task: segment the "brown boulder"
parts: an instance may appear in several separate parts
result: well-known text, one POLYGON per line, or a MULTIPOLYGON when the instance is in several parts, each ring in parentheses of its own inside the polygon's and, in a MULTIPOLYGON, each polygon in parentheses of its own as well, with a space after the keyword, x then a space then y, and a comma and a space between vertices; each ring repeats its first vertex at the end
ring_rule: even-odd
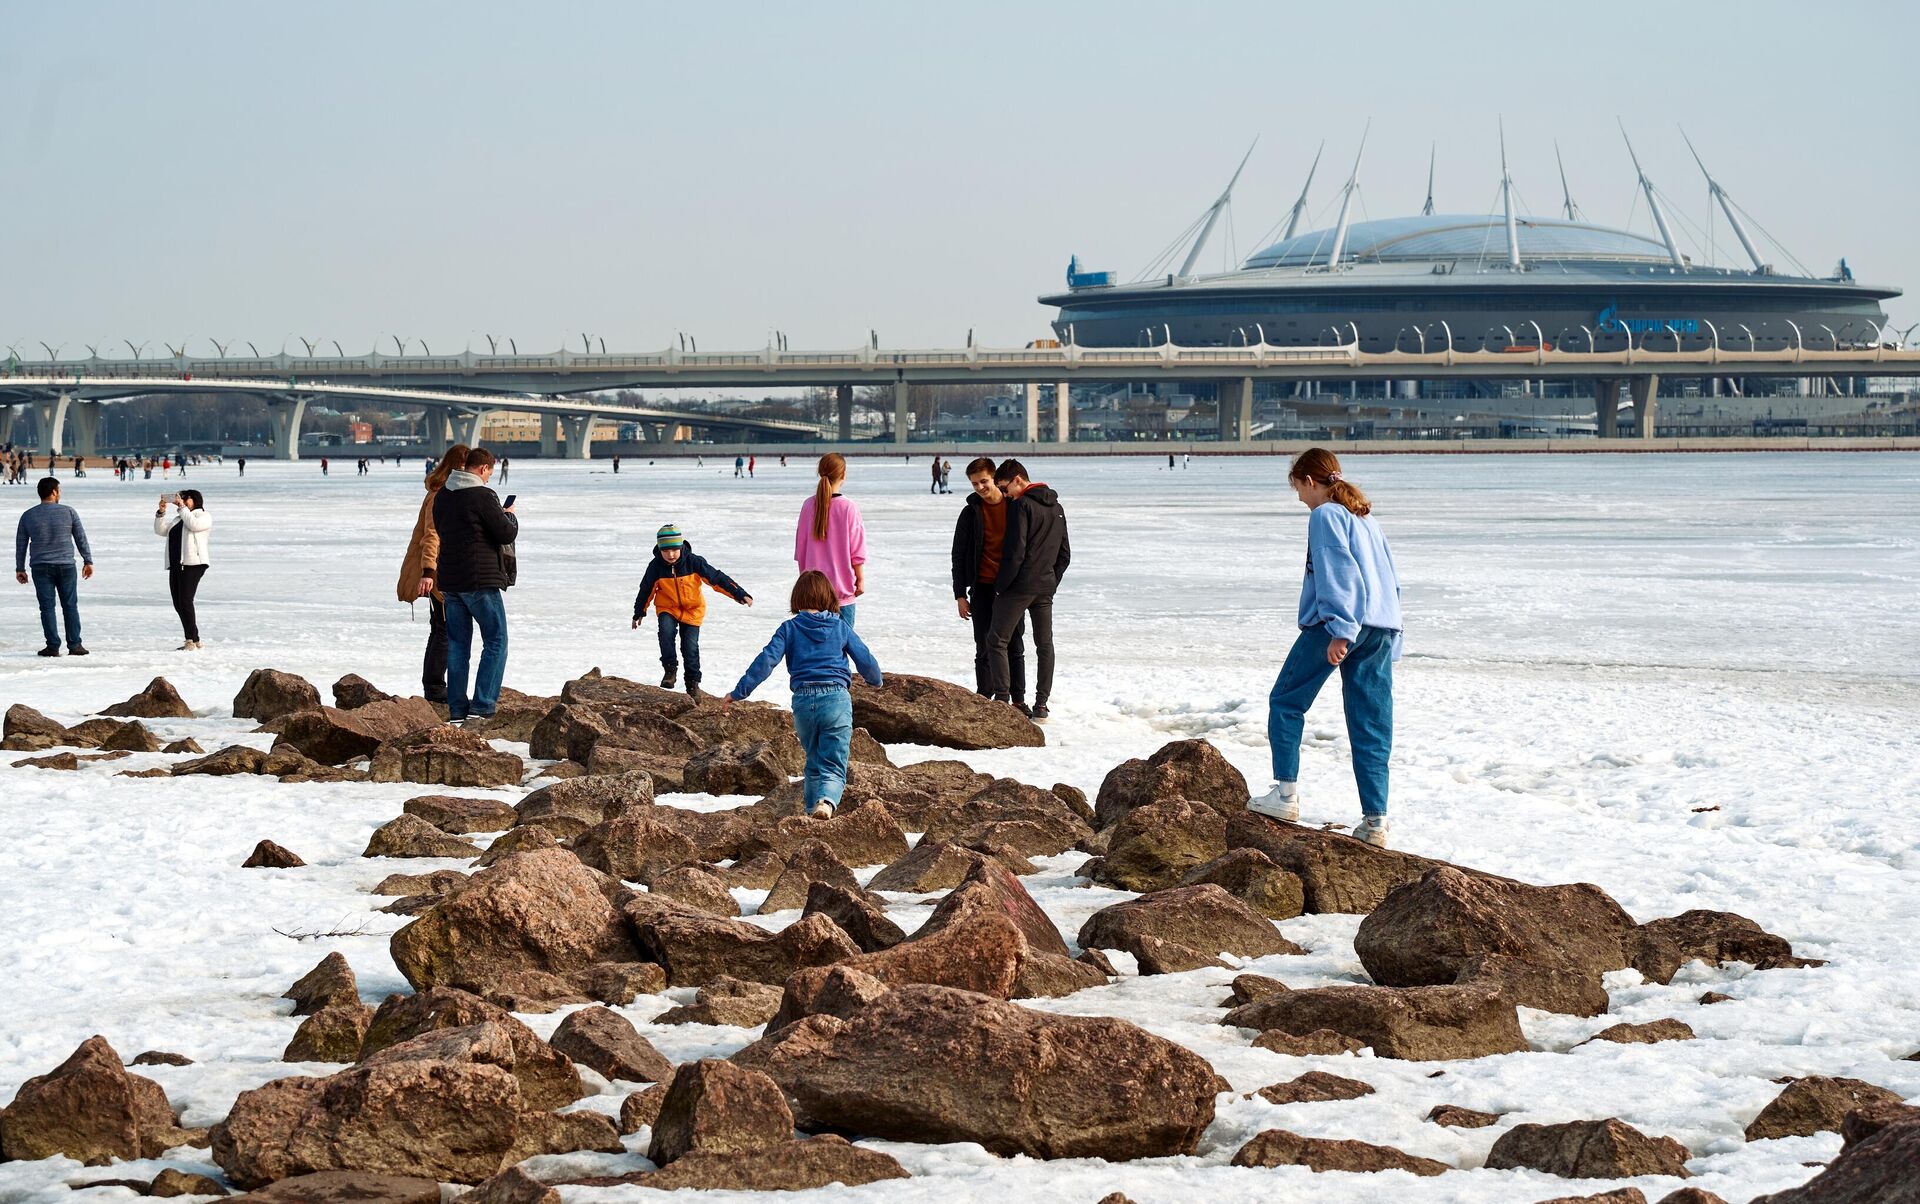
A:
POLYGON ((814 881, 808 886, 803 915, 823 914, 848 934, 862 952, 872 953, 893 947, 905 939, 905 933, 862 891, 824 881, 814 881))
POLYGON ((1221 1023, 1239 1027, 1281 1031, 1300 1037, 1324 1028, 1371 1046, 1379 1057, 1421 1061, 1471 1058, 1528 1050, 1513 1003, 1494 990, 1469 984, 1408 988, 1341 986, 1288 991, 1231 1010, 1221 1023))
POLYGON ((648 1157, 662 1167, 688 1154, 736 1154, 773 1148, 793 1140, 793 1117, 779 1085, 763 1073, 722 1060, 704 1059, 678 1067, 653 1125, 648 1157))
POLYGON ((1148 892, 1180 885, 1186 873, 1225 853, 1225 819, 1211 807, 1175 797, 1130 809, 1111 829, 1107 849, 1093 880, 1129 891, 1148 892))
POLYGON ((1639 926, 1628 936, 1627 947, 1631 965, 1650 981, 1668 984, 1679 970, 1694 959, 1717 965, 1729 962, 1746 962, 1759 969, 1792 968, 1823 965, 1820 961, 1795 957, 1788 941, 1767 932, 1750 919, 1730 912, 1691 910, 1680 915, 1658 919, 1639 926))
POLYGON ((1240 974, 1232 981, 1230 994, 1225 1006, 1233 1007, 1253 1002, 1258 999, 1285 992, 1290 989, 1283 981, 1264 976, 1253 974, 1240 974))
POLYGON ((618 1126, 622 1135, 631 1135, 646 1127, 651 1127, 657 1119, 671 1082, 659 1082, 651 1085, 640 1091, 628 1095, 623 1099, 620 1110, 618 1126))
POLYGON ((1760 1112, 1745 1130, 1746 1141, 1756 1141, 1792 1136, 1806 1136, 1825 1131, 1839 1131, 1848 1112, 1876 1105, 1903 1104, 1904 1096, 1858 1079, 1822 1076, 1811 1076, 1793 1081, 1760 1112))
POLYGON ((171 767, 171 776, 189 776, 193 775, 222 776, 262 773, 268 754, 260 750, 244 746, 235 745, 226 747, 204 756, 177 763, 171 767))
POLYGON ((1304 913, 1304 887, 1298 876, 1277 866, 1264 854, 1252 848, 1235 848, 1187 871, 1176 884, 1184 886, 1212 883, 1219 886, 1269 919, 1282 920, 1296 917, 1304 913))
POLYGON ((1350 1100, 1374 1094, 1375 1090, 1370 1084, 1318 1071, 1311 1071, 1291 1080, 1271 1085, 1253 1093, 1267 1102, 1280 1105, 1307 1102, 1324 1102, 1350 1100))
POLYGON ((103 716, 127 718, 169 719, 185 719, 194 717, 193 711, 184 701, 175 687, 163 677, 153 678, 145 689, 122 702, 105 708, 98 713, 103 716))
POLYGON ((762 852, 752 858, 739 861, 718 871, 723 877, 729 887, 754 890, 770 890, 786 867, 783 860, 769 852, 762 852))
POLYGON ((1437 1176, 1453 1168, 1436 1160, 1410 1155, 1394 1148, 1353 1140, 1336 1140, 1304 1137, 1286 1130, 1274 1129, 1259 1133, 1234 1155, 1231 1165, 1243 1167, 1305 1166, 1315 1172, 1337 1171, 1367 1173, 1398 1170, 1421 1176, 1437 1176))
POLYGON ((470 1191, 455 1197, 455 1204, 562 1204, 562 1198, 557 1190, 535 1179, 517 1166, 513 1166, 485 1180, 470 1191))
POLYGON ((672 809, 653 807, 640 807, 594 825, 574 838, 573 851, 585 865, 624 880, 645 881, 678 865, 700 859, 699 850, 689 838, 663 820, 663 813, 672 809))
POLYGON ((889 991, 846 1021, 826 1014, 807 1018, 738 1059, 768 1073, 785 1091, 801 1128, 849 1131, 889 1140, 921 1142, 976 1142, 998 1155, 1124 1159, 1191 1154, 1214 1114, 1216 1075, 1198 1055, 1123 1021, 1109 1018, 1050 1015, 972 993, 914 984, 889 991))
POLYGON ((396 965, 415 987, 453 986, 483 994, 526 989, 520 985, 527 974, 562 979, 580 975, 595 963, 641 961, 625 925, 603 893, 598 879, 573 854, 558 849, 519 853, 476 873, 465 887, 396 932, 389 943, 396 965))
POLYGON ((1316 1029, 1311 1032, 1295 1035, 1275 1028, 1261 1033, 1251 1043, 1252 1047, 1291 1057, 1316 1056, 1336 1056, 1347 1053, 1357 1053, 1367 1048, 1366 1043, 1329 1029, 1316 1029))
POLYGON ((947 681, 902 674, 888 674, 882 687, 874 688, 857 681, 852 686, 853 722, 883 744, 916 744, 966 750, 1045 746, 1043 731, 1014 708, 947 681))
POLYGON ((1840 1129, 1843 1141, 1843 1151, 1893 1125, 1920 1122, 1920 1106, 1884 1102, 1865 1105, 1849 1112, 1843 1117, 1840 1129))
POLYGON ((270 750, 260 762, 258 773, 277 777, 281 782, 335 782, 368 780, 361 771, 330 766, 317 761, 290 747, 270 750))
POLYGON ((1501 1118, 1498 1114, 1469 1109, 1456 1105, 1444 1104, 1435 1106, 1424 1118, 1429 1122, 1449 1127, 1482 1129, 1494 1124, 1501 1118))
POLYGON ((1158 891, 1103 908, 1089 917, 1078 934, 1080 947, 1124 950, 1138 957, 1142 937, 1153 937, 1187 947, 1207 957, 1224 953, 1250 958, 1304 951, 1281 936, 1270 921, 1217 885, 1204 884, 1158 891))
POLYGON ((647 883, 649 892, 718 916, 730 917, 740 915, 739 905, 731 893, 727 879, 719 872, 703 864, 680 866, 655 875, 647 883))
POLYGON ((1056 855, 1073 848, 1093 835, 1092 827, 1078 809, 1050 791, 1000 778, 978 793, 959 802, 937 804, 924 817, 924 840, 944 840, 979 849, 994 845, 1004 846, 1028 857, 1056 855))
POLYGON ((694 1003, 674 1008, 655 1018, 654 1023, 665 1025, 692 1023, 752 1028, 767 1024, 780 1009, 783 993, 779 987, 722 976, 700 987, 694 1003))
POLYGON ((740 842, 736 856, 745 860, 766 852, 788 859, 800 845, 814 839, 825 843, 850 867, 891 864, 909 851, 905 835, 883 804, 873 803, 852 811, 842 812, 825 821, 796 816, 780 820, 771 827, 753 832, 740 842))
POLYGON ((184 1066, 193 1064, 193 1060, 180 1054, 168 1051, 148 1050, 136 1055, 128 1064, 133 1066, 156 1065, 184 1066))
POLYGON ((106 736, 98 745, 101 750, 140 753, 159 752, 163 745, 139 720, 127 720, 106 736))
POLYGON ((164 753, 178 755, 194 754, 195 755, 202 754, 206 751, 197 741, 191 738, 184 738, 167 743, 161 750, 164 753))
POLYGON ((448 834, 424 819, 412 814, 403 814, 374 830, 362 857, 430 858, 472 858, 481 854, 481 848, 469 841, 448 834))
POLYGON ((445 785, 460 788, 485 788, 518 785, 525 773, 525 763, 515 754, 495 751, 482 733, 443 723, 387 740, 373 754, 369 768, 370 779, 379 782, 408 782, 445 785))
POLYGON ((97 1035, 87 1039, 68 1058, 50 1072, 24 1080, 8 1107, 0 1111, 0 1160, 30 1161, 62 1154, 88 1165, 104 1165, 113 1161, 158 1157, 166 1150, 190 1141, 194 1135, 180 1128, 163 1089, 151 1079, 129 1073, 106 1039, 97 1035))
POLYGON ((273 744, 274 749, 291 748, 322 764, 337 765, 372 756, 384 742, 437 726, 443 721, 431 705, 421 698, 401 698, 374 703, 349 711, 325 706, 287 716, 273 744))
POLYGON ((450 988, 433 988, 410 995, 390 995, 376 1011, 363 1040, 359 1058, 367 1059, 387 1049, 429 1033, 492 1023, 504 1031, 513 1054, 509 1069, 518 1084, 523 1103, 530 1109, 548 1110, 563 1107, 587 1093, 571 1060, 547 1043, 505 1009, 464 991, 450 988))
POLYGON ((408 799, 403 805, 403 812, 423 819, 445 832, 453 834, 500 832, 513 826, 517 818, 513 807, 497 800, 440 795, 427 795, 408 799))
POLYGON ((747 922, 716 917, 666 902, 643 897, 628 904, 626 912, 639 948, 649 958, 665 968, 670 986, 699 986, 724 975, 769 984, 780 984, 802 967, 831 964, 859 953, 849 937, 823 916, 808 916, 774 934, 747 922))
POLYGON ((1627 965, 1626 943, 1634 925, 1630 916, 1599 888, 1588 884, 1543 887, 1464 872, 1444 865, 1393 891, 1360 923, 1354 949, 1374 982, 1386 986, 1427 986, 1466 981, 1476 958, 1507 958, 1522 965, 1570 974, 1574 980, 1571 991, 1552 979, 1513 976, 1502 980, 1517 1004, 1590 1016, 1606 1007, 1599 976, 1627 965))
POLYGON ((282 1061, 349 1063, 356 1061, 375 1012, 355 999, 348 1003, 331 1004, 308 1014, 281 1055, 282 1061))
POLYGON ((260 840, 249 856, 242 864, 242 868, 296 868, 306 864, 299 856, 270 840, 260 840))
POLYGON ((62 752, 43 756, 26 758, 11 762, 10 768, 32 768, 58 771, 77 772, 81 763, 78 755, 72 752, 62 752))
POLYGON ((889 864, 871 879, 868 890, 907 893, 928 893, 950 890, 959 885, 974 865, 983 860, 983 855, 950 842, 923 838, 911 851, 889 864))
POLYGON ((642 994, 659 994, 667 988, 665 972, 661 967, 649 962, 600 962, 593 965, 581 976, 575 976, 590 998, 612 1006, 625 1006, 642 994))
POLYGON ((360 1002, 356 978, 349 964, 341 953, 333 952, 328 954, 310 971, 294 983, 281 997, 294 1001, 293 1016, 309 1015, 325 1007, 342 1004, 356 1004, 360 1002))
POLYGON ((1669 1041, 1694 1039, 1696 1035, 1689 1025, 1672 1017, 1639 1024, 1621 1023, 1604 1028, 1581 1045, 1599 1042, 1623 1044, 1653 1044, 1669 1041))
POLYGON ((545 826, 559 839, 571 838, 598 824, 617 817, 632 808, 650 806, 654 803, 655 784, 651 776, 643 771, 623 774, 566 779, 533 791, 516 805, 515 825, 545 826))
POLYGON ((590 763, 596 754, 616 750, 683 761, 702 750, 702 741, 673 717, 648 707, 620 706, 593 707, 589 715, 577 715, 568 732, 568 756, 572 759, 590 763))
POLYGON ((661 1191, 694 1190, 721 1190, 739 1192, 798 1191, 834 1186, 851 1187, 910 1176, 895 1159, 878 1151, 856 1146, 835 1135, 820 1135, 762 1150, 733 1154, 687 1154, 662 1170, 571 1181, 584 1186, 642 1186, 661 1191))
POLYGON ((439 1204, 441 1197, 440 1184, 430 1178, 345 1171, 326 1171, 289 1177, 236 1198, 252 1204, 439 1204))
POLYGON ((759 915, 804 907, 810 887, 816 883, 822 883, 856 893, 860 888, 851 869, 821 840, 806 840, 787 854, 785 868, 758 908, 759 915))
POLYGON ((1229 816, 1227 828, 1228 848, 1256 848, 1278 867, 1296 875, 1302 881, 1305 913, 1371 913, 1391 890, 1447 863, 1369 845, 1346 834, 1284 823, 1243 810, 1229 816))
MULTIPOLYGON (((379 689, 361 675, 348 673, 336 681, 331 688, 335 708, 343 710, 353 710, 378 702, 388 701, 396 697, 379 689)), ((318 694, 315 690, 314 705, 319 703, 318 694)))
POLYGON ((719 795, 762 795, 786 785, 790 777, 804 767, 804 755, 796 738, 787 736, 783 739, 721 744, 695 753, 687 759, 681 778, 686 792, 719 795))
MULTIPOLYGON (((938 806, 965 801, 989 786, 995 779, 955 760, 933 760, 896 768, 879 763, 863 763, 857 759, 850 762, 847 786, 838 810, 849 813, 876 801, 884 804, 899 824, 908 830, 925 832, 927 816, 938 806)), ((769 796, 767 802, 791 807, 791 814, 800 812, 802 783, 792 783, 769 796)))
POLYGON ((272 669, 256 669, 249 674, 233 701, 233 716, 239 719, 252 719, 264 722, 302 711, 318 709, 322 704, 320 693, 314 685, 297 675, 272 669))
POLYGON ((1018 999, 1063 997, 1089 988, 1107 985, 1114 975, 1083 957, 1071 959, 1031 950, 1019 959, 1010 998, 1018 999))
POLYGON ((1138 972, 1142 976, 1178 973, 1202 969, 1230 969, 1231 967, 1219 957, 1177 942, 1139 933, 1131 938, 1138 972))
POLYGON ((1500 1136, 1488 1154, 1485 1166, 1490 1169, 1531 1169, 1568 1178, 1629 1178, 1647 1175, 1690 1177, 1685 1164, 1690 1155, 1685 1146, 1668 1137, 1651 1137, 1618 1120, 1611 1118, 1555 1124, 1519 1124, 1500 1136))
POLYGON ((1920 1122, 1889 1125, 1873 1135, 1847 1147, 1819 1174, 1802 1186, 1756 1198, 1750 1204, 1913 1204, 1920 1196, 1920 1122))
POLYGON ((229 1194, 228 1189, 216 1180, 208 1176, 183 1172, 173 1168, 167 1168, 160 1171, 153 1180, 148 1194, 158 1198, 173 1198, 183 1196, 206 1196, 223 1197, 229 1194))
POLYGON ((69 743, 69 733, 67 728, 36 710, 23 704, 13 704, 8 708, 0 725, 0 731, 4 731, 4 748, 13 751, 41 751, 69 743))
POLYGON ((1244 778, 1207 740, 1172 741, 1145 759, 1131 759, 1112 769, 1101 783, 1094 806, 1097 827, 1104 830, 1117 824, 1129 811, 1167 799, 1182 799, 1212 808, 1226 815, 1244 811, 1251 795, 1244 778))
POLYGON ((553 1047, 577 1063, 588 1066, 607 1079, 648 1082, 663 1082, 672 1075, 673 1065, 622 1016, 605 1006, 595 1006, 576 1011, 565 1018, 556 1029, 550 1041, 553 1047))
POLYGON ((547 828, 529 826, 511 829, 495 838, 473 862, 473 869, 477 871, 497 863, 517 853, 560 848, 560 843, 547 828))
MULTIPOLYGON (((1561 1196, 1538 1202, 1538 1204, 1647 1204, 1646 1195, 1637 1188, 1628 1187, 1589 1195, 1573 1196, 1561 1196)), ((1667 1200, 1663 1199, 1661 1204, 1667 1204, 1667 1200)))

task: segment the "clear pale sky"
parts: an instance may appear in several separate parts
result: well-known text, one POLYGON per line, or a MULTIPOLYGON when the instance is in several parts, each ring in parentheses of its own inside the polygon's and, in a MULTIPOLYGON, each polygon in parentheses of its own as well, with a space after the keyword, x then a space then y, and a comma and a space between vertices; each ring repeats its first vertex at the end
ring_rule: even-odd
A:
MULTIPOLYGON (((0 348, 105 344, 252 340, 267 353, 303 334, 359 352, 394 335, 447 352, 511 334, 523 351, 604 338, 609 349, 659 348, 690 331, 704 350, 762 346, 777 328, 797 347, 854 347, 874 328, 883 346, 1012 345, 1048 333, 1036 295, 1060 286, 1068 254, 1131 278, 1206 207, 1257 135, 1232 211, 1240 255, 1286 212, 1320 140, 1328 146, 1310 201, 1316 224, 1329 224, 1364 121, 1373 119, 1360 186, 1363 216, 1418 212, 1431 143, 1438 142, 1438 209, 1477 215, 1497 205, 1499 118, 1524 207, 1550 216, 1561 202, 1552 141, 1559 138, 1575 198, 1593 220, 1651 230, 1614 119, 1623 118, 1649 173, 1696 226, 1707 222, 1707 190, 1676 129, 1682 123, 1725 188, 1816 275, 1845 254, 1859 279, 1920 290, 1920 77, 1913 69, 1920 4, 1768 3, 1634 6, 1389 4, 698 4, 6 3, 0 54, 0 348)), ((1720 260, 1739 262, 1739 248, 1715 214, 1720 260)), ((1920 305, 1902 298, 1893 316, 1920 320, 1920 305)))

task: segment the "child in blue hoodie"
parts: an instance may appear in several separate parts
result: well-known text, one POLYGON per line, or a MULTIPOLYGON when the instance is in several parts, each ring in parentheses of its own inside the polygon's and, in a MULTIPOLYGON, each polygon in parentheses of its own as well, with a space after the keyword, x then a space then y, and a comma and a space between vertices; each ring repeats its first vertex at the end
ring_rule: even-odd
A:
POLYGON ((865 643, 840 616, 838 598, 829 579, 817 570, 801 573, 789 599, 794 617, 781 624, 765 648, 722 702, 744 701, 784 658, 790 672, 795 730, 805 751, 804 794, 806 813, 816 819, 831 819, 846 786, 852 729, 849 658, 869 685, 882 685, 881 670, 865 643))
POLYGON ((1290 822, 1299 819, 1299 754, 1305 715, 1323 685, 1337 668, 1340 673, 1352 762, 1364 815, 1353 836, 1383 848, 1387 842, 1388 771, 1392 739, 1392 663, 1399 659, 1403 625, 1398 576, 1388 544, 1363 493, 1345 478, 1333 453, 1313 447, 1294 460, 1288 478, 1300 501, 1310 508, 1307 561, 1298 610, 1299 634, 1271 691, 1269 723, 1274 785, 1248 805, 1254 812, 1290 822))

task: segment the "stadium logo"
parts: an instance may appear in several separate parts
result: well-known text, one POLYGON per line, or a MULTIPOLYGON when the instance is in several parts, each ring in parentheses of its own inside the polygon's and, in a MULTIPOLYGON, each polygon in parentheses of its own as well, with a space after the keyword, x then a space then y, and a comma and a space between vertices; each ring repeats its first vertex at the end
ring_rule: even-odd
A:
POLYGON ((1691 334, 1700 332, 1698 319, 1684 318, 1622 318, 1617 315, 1617 302, 1608 305, 1596 315, 1596 326, 1599 331, 1605 333, 1654 333, 1663 332, 1691 334))

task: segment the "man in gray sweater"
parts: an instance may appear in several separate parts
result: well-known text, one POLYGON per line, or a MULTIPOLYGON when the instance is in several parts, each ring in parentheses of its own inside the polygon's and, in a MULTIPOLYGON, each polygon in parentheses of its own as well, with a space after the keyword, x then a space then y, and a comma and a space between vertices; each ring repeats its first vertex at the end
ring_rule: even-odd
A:
POLYGON ((94 569, 89 543, 77 512, 61 503, 58 479, 46 477, 37 484, 40 503, 22 514, 15 534, 16 582, 26 584, 30 573, 36 592, 46 645, 38 654, 44 657, 60 656, 60 630, 56 624, 55 605, 57 599, 65 629, 68 655, 88 655, 82 642, 77 603, 77 582, 82 577, 90 579, 94 569), (75 563, 76 548, 83 564, 77 569, 75 563))

